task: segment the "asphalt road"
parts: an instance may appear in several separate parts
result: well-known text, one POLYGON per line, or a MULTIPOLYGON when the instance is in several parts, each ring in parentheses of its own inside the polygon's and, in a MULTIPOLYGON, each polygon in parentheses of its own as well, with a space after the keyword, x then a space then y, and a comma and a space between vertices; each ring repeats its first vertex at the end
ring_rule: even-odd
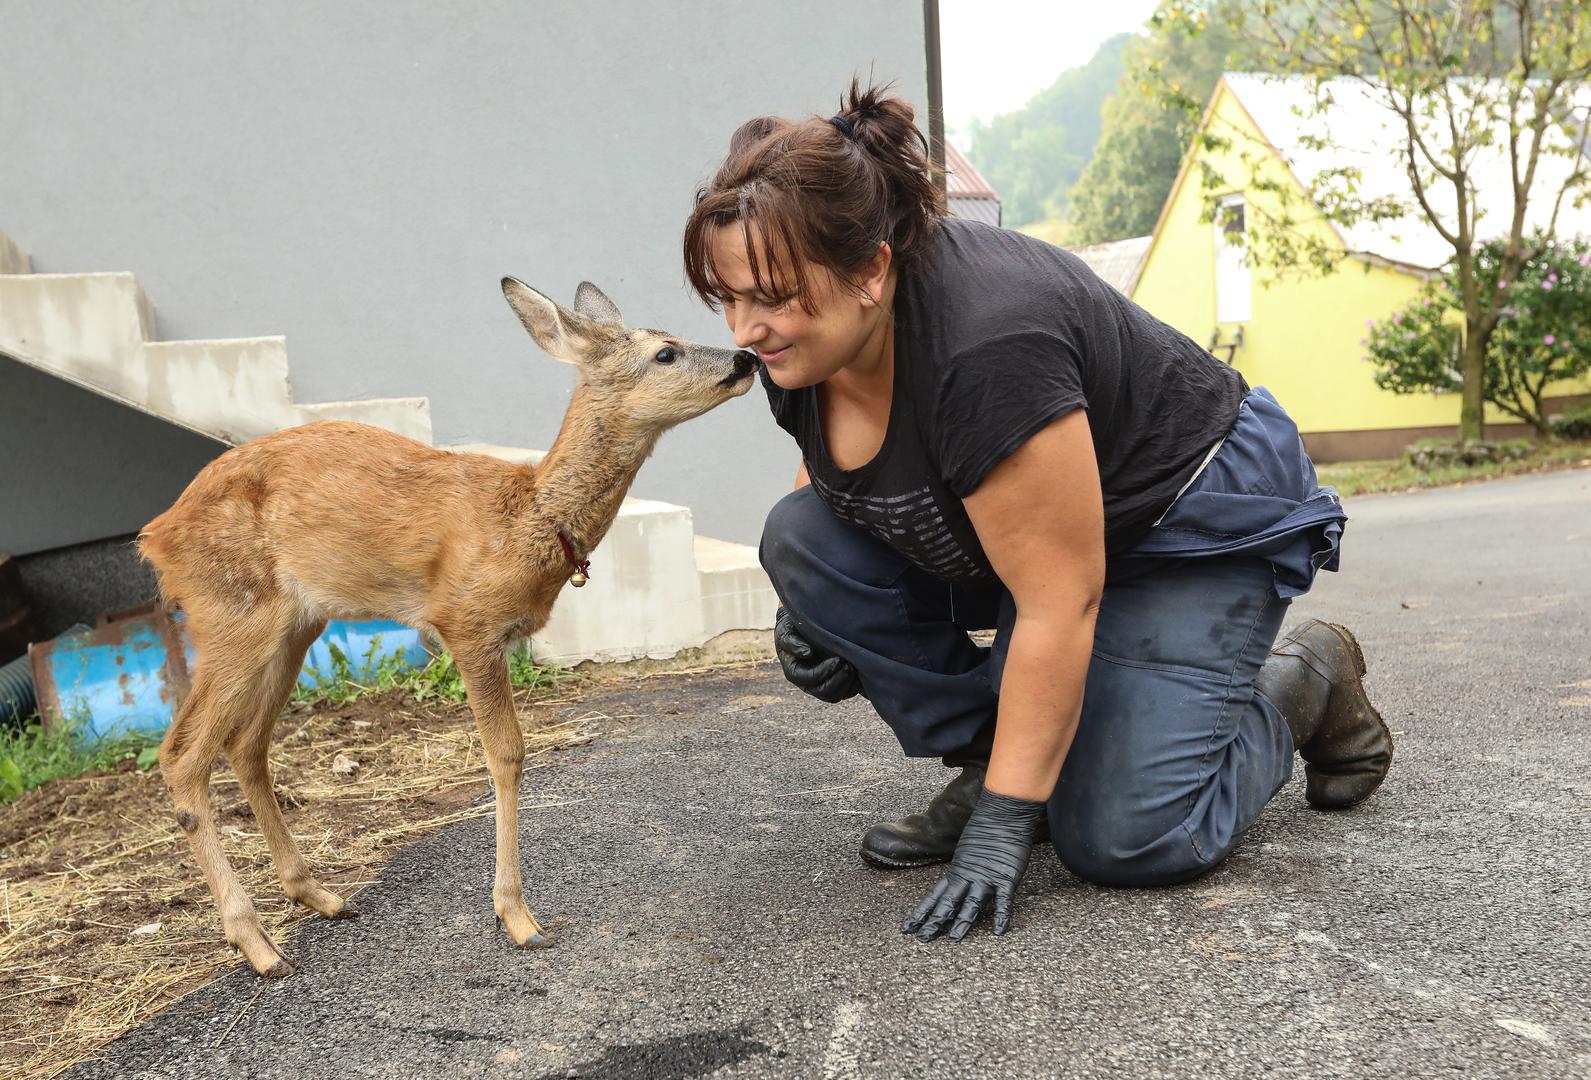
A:
POLYGON ((647 1077, 1344 1076, 1582 1077, 1591 1072, 1591 471, 1580 471, 1353 503, 1343 566, 1293 611, 1350 623, 1364 640, 1372 691, 1398 738, 1398 758, 1384 791, 1357 811, 1324 815, 1303 805, 1301 778, 1282 792, 1231 860, 1201 880, 1165 890, 1107 890, 1079 883, 1045 849, 1034 858, 1011 936, 923 946, 894 929, 935 873, 869 870, 854 852, 867 824, 921 804, 948 775, 935 763, 906 762, 864 702, 826 708, 789 690, 772 665, 648 681, 587 706, 609 714, 608 733, 526 793, 522 823, 530 903, 562 938, 553 951, 516 953, 496 929, 490 904, 491 820, 452 827, 405 850, 361 897, 362 919, 309 925, 288 945, 303 973, 263 988, 247 970, 234 972, 113 1045, 108 1063, 78 1070, 77 1077, 647 1077))

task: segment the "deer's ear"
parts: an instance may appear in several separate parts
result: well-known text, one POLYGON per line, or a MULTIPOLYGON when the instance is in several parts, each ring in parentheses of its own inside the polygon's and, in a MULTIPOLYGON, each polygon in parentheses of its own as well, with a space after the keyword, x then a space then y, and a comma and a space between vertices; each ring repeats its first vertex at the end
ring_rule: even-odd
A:
POLYGON ((575 299, 574 310, 578 313, 599 323, 605 324, 617 329, 622 329, 623 323, 622 316, 616 304, 591 282, 583 281, 578 286, 575 299))
POLYGON ((577 365, 583 362, 594 337, 592 322, 581 315, 563 308, 544 295, 512 277, 504 277, 501 283, 505 298, 531 336, 544 351, 557 360, 577 365))

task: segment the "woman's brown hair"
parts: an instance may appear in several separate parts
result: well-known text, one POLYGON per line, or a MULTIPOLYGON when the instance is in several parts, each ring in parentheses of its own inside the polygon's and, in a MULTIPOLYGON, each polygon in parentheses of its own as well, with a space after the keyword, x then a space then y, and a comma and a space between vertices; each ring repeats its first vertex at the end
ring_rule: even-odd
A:
POLYGON ((914 112, 908 101, 887 95, 890 87, 862 86, 854 79, 835 120, 762 117, 743 123, 731 137, 729 154, 711 181, 699 190, 683 236, 686 274, 697 294, 716 310, 729 295, 713 264, 712 241, 715 229, 738 222, 744 238, 755 288, 764 299, 777 303, 795 300, 810 312, 806 265, 824 266, 840 282, 854 288, 859 271, 871 262, 883 241, 891 244, 893 265, 905 269, 920 257, 929 236, 946 212, 943 194, 935 183, 926 141, 913 122, 914 112))

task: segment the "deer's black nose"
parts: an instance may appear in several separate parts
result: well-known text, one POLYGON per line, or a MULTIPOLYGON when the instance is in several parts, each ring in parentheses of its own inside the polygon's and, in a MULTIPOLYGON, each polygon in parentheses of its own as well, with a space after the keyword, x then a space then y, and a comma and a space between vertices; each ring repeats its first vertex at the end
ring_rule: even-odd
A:
POLYGON ((742 350, 737 352, 734 358, 734 373, 737 378, 746 376, 756 371, 758 364, 758 358, 754 352, 742 350))

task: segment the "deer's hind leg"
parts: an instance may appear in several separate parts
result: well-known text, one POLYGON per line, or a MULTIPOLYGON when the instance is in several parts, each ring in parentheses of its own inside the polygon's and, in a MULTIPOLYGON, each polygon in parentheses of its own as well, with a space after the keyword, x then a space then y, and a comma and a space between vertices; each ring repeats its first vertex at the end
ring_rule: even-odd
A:
POLYGON ((232 735, 224 749, 270 849, 277 875, 287 897, 331 919, 353 917, 359 913, 358 906, 325 889, 316 881, 283 820, 273 787, 268 755, 274 726, 287 702, 301 670, 307 649, 326 626, 323 620, 296 628, 282 643, 261 676, 259 697, 254 711, 232 735))
POLYGON ((186 834, 215 900, 226 939, 244 954, 256 971, 268 977, 284 977, 297 969, 266 933, 255 908, 225 856, 214 821, 209 790, 215 760, 237 732, 257 712, 265 674, 282 650, 282 640, 291 631, 292 617, 282 602, 265 602, 243 613, 210 611, 199 605, 188 605, 189 629, 199 649, 199 662, 192 689, 179 708, 160 750, 161 769, 174 798, 177 822, 186 834))

